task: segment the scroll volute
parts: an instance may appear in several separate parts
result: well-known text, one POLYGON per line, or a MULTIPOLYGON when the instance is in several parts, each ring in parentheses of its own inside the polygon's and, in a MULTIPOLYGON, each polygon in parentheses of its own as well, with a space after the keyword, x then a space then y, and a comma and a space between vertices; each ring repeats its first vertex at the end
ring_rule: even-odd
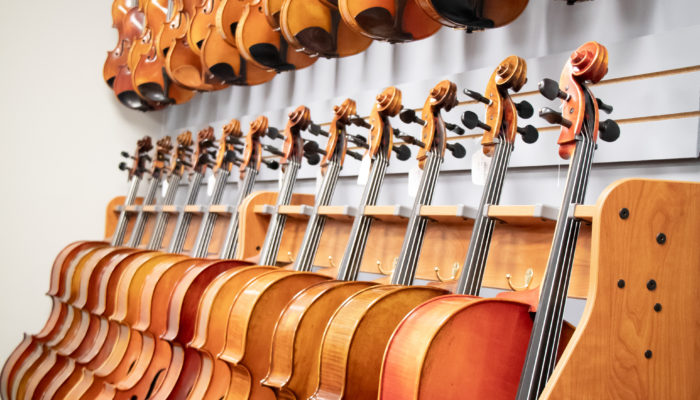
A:
POLYGON ((149 159, 148 153, 153 149, 152 141, 150 136, 145 136, 137 142, 137 146, 133 158, 133 162, 132 166, 129 171, 129 179, 135 176, 142 179, 144 171, 147 171, 146 166, 149 159))
POLYGON ((311 122, 310 111, 306 106, 300 106, 289 114, 289 118, 285 130, 285 141, 283 147, 283 155, 280 163, 285 164, 291 161, 295 161, 301 163, 304 152, 303 147, 303 140, 301 137, 301 131, 307 129, 311 122))
POLYGON ((259 171, 262 158, 261 159, 262 147, 259 139, 265 134, 268 129, 269 123, 267 117, 263 116, 259 116, 254 121, 250 123, 250 129, 246 139, 246 143, 243 155, 243 160, 240 166, 241 180, 244 176, 245 172, 248 167, 251 167, 259 171))
POLYGON ((214 135, 214 131, 212 127, 207 127, 199 132, 197 136, 196 150, 193 155, 192 162, 194 172, 204 174, 209 166, 211 165, 211 152, 215 144, 216 139, 214 135))
POLYGON ((152 177, 156 179, 160 178, 163 172, 167 169, 168 161, 168 155, 172 152, 173 148, 172 140, 169 136, 165 136, 159 140, 156 144, 156 152, 155 157, 152 163, 152 167, 151 172, 152 177))
POLYGON ((508 90, 519 91, 527 81, 527 66, 525 60, 517 56, 509 56, 495 69, 489 80, 484 96, 492 102, 486 106, 486 116, 485 123, 492 128, 484 133, 481 144, 484 154, 492 156, 497 140, 505 140, 513 144, 517 133, 517 113, 513 102, 510 97, 508 90))
POLYGON ((350 124, 349 117, 356 114, 356 102, 351 99, 347 99, 339 106, 334 106, 334 116, 329 129, 328 141, 326 147, 326 153, 321 163, 321 165, 324 171, 330 161, 335 160, 342 166, 345 158, 347 147, 346 127, 350 124))
POLYGON ((456 84, 448 80, 443 80, 436 85, 431 91, 425 103, 421 113, 421 119, 427 122, 422 129, 422 141, 426 145, 419 149, 417 157, 419 163, 419 167, 423 168, 428 152, 437 147, 441 155, 444 156, 446 145, 446 132, 445 125, 440 112, 442 109, 449 111, 458 103, 456 95, 457 89, 456 84))
POLYGON ((222 137, 221 137, 215 165, 213 169, 214 172, 222 168, 230 172, 233 168, 235 157, 235 147, 234 138, 240 138, 242 134, 240 123, 237 119, 232 119, 229 123, 224 126, 222 130, 222 137))
MULTIPOLYGON (((586 104, 584 90, 589 90, 583 85, 587 82, 598 83, 608 72, 608 52, 604 46, 596 42, 587 42, 572 53, 562 72, 559 83, 559 89, 568 95, 568 99, 562 101, 561 111, 564 117, 572 122, 570 127, 562 126, 558 142, 559 146, 559 155, 564 159, 569 159, 575 150, 575 136, 581 132, 586 114, 586 104)), ((594 100, 589 105, 592 109, 588 110, 594 120, 589 127, 593 131, 586 133, 596 142, 598 134, 599 112, 595 97, 589 92, 590 98, 594 100)))
POLYGON ((376 157, 380 151, 384 152, 388 160, 392 151, 393 139, 393 135, 392 128, 389 122, 388 117, 396 116, 400 111, 402 106, 401 99, 401 91, 394 87, 388 87, 381 92, 377 97, 369 117, 369 122, 371 126, 369 137, 369 147, 368 151, 371 158, 376 157))
POLYGON ((170 174, 174 175, 181 176, 192 166, 190 159, 192 155, 192 149, 193 143, 192 134, 190 131, 186 131, 177 136, 177 144, 172 155, 170 165, 170 174))

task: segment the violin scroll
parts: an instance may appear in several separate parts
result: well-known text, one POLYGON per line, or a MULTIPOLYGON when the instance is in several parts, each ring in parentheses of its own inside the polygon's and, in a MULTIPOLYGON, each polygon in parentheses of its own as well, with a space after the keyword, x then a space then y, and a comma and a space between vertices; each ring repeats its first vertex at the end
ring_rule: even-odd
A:
POLYGON ((214 168, 213 167, 214 172, 222 168, 230 172, 237 160, 236 153, 236 146, 235 146, 242 134, 240 126, 240 122, 236 119, 232 119, 229 123, 224 126, 222 130, 223 132, 220 140, 219 149, 217 153, 216 162, 214 168))
POLYGON ((157 179, 161 177, 162 172, 167 169, 168 161, 167 156, 171 153, 173 149, 173 145, 170 136, 165 136, 159 140, 156 144, 156 154, 155 159, 152 164, 151 175, 152 177, 157 179))
MULTIPOLYGON (((393 147, 393 131, 388 121, 388 117, 396 116, 402 110, 401 95, 401 91, 394 87, 388 87, 381 92, 378 96, 369 117, 369 124, 371 127, 369 137, 369 153, 370 157, 374 157, 382 150, 386 152, 386 157, 388 158, 393 147)), ((405 150, 396 153, 404 158, 407 149, 409 158, 411 152, 406 147, 405 150)))
MULTIPOLYGON (((301 131, 307 129, 311 123, 310 110, 305 106, 299 106, 294 111, 289 114, 289 118, 285 130, 285 140, 282 152, 283 153, 281 161, 283 164, 292 161, 301 162, 301 159, 304 155, 304 151, 303 147, 304 143, 301 137, 301 131)), ((309 158, 309 162, 311 163, 316 160, 309 158)))
POLYGON ((197 141, 196 150, 193 155, 192 159, 193 167, 193 171, 196 173, 205 174, 207 167, 214 167, 214 160, 216 156, 215 151, 213 150, 215 139, 213 127, 207 127, 199 132, 197 136, 197 141))
POLYGON ((268 129, 268 119, 264 116, 258 116, 255 120, 250 123, 250 128, 248 133, 240 167, 241 178, 244 176, 245 170, 249 167, 259 171, 262 160, 262 146, 260 142, 260 138, 265 135, 268 129))

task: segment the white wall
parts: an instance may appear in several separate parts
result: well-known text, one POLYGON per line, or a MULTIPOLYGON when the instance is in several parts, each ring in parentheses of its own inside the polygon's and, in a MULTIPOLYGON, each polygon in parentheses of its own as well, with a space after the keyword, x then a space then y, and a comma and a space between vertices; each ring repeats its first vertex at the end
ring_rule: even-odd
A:
MULTIPOLYGON (((197 129, 211 123, 217 127, 232 117, 242 118, 244 124, 263 112, 281 126, 285 109, 307 103, 312 109, 312 117, 326 123, 330 118, 330 105, 342 97, 354 96, 366 116, 372 96, 386 85, 402 84, 412 107, 420 106, 430 84, 447 77, 482 91, 484 79, 504 57, 515 53, 527 59, 533 74, 526 90, 531 90, 544 73, 555 79, 567 53, 586 40, 599 40, 617 51, 611 55, 611 74, 638 73, 699 64, 697 42, 685 47, 663 35, 679 35, 680 30, 697 28, 700 5, 696 0, 597 0, 568 7, 559 0, 533 0, 521 18, 506 28, 470 35, 445 29, 428 40, 399 46, 375 43, 364 54, 341 60, 320 60, 309 69, 277 76, 271 83, 251 88, 237 87, 211 94, 199 95, 190 103, 158 113, 144 114, 127 110, 115 100, 100 78, 105 51, 117 41, 109 17, 110 1, 81 0, 69 3, 44 0, 29 2, 4 2, 0 18, 1 48, 0 107, 4 131, 0 164, 6 187, 0 209, 0 256, 0 363, 19 342, 22 332, 37 332, 44 323, 50 304, 45 296, 51 263, 60 249, 72 240, 101 238, 107 200, 126 191, 124 175, 116 170, 119 150, 131 150, 140 135, 174 134, 184 128, 197 129)), ((679 123, 623 127, 623 135, 642 145, 657 132, 672 139, 662 148, 600 145, 603 164, 594 166, 587 200, 590 204, 607 184, 622 177, 637 176, 700 181, 700 165, 697 158, 698 117, 679 123), (649 148, 663 160, 644 161, 649 148)), ((622 116, 652 115, 655 110, 698 111, 699 73, 689 74, 669 88, 663 80, 647 93, 601 88, 622 116), (650 109, 640 110, 640 104, 648 104, 650 109)), ((513 158, 523 166, 510 172, 504 192, 503 204, 541 203, 558 205, 566 170, 549 160, 540 168, 536 156, 518 161, 520 153, 513 158)), ((434 201, 438 204, 477 204, 481 189, 471 184, 467 163, 453 163, 442 177, 434 201)), ((405 166, 393 166, 380 198, 380 204, 410 203, 406 196, 405 166)), ((333 203, 349 205, 358 201, 358 187, 348 178, 342 180, 333 203)), ((305 166, 298 191, 312 192, 314 171, 305 166)), ((543 154, 555 153, 551 131, 537 146, 543 154)), ((345 175, 354 175, 357 163, 349 159, 345 175)), ((263 182, 258 188, 274 188, 275 182, 263 182)), ((275 174, 265 173, 263 179, 273 179, 275 174)))

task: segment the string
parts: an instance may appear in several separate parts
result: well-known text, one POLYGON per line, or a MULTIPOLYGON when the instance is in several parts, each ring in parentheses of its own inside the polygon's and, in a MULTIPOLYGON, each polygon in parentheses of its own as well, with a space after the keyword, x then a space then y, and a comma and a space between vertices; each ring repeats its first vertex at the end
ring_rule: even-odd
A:
POLYGON ((125 197, 124 207, 121 212, 111 242, 111 246, 115 247, 123 244, 125 234, 129 219, 129 215, 126 209, 126 207, 134 204, 141 179, 139 176, 135 175, 130 179, 130 183, 126 198, 125 197))
MULTIPOLYGON (((178 219, 175 230, 171 239, 170 246, 168 252, 173 254, 182 252, 187 234, 190 224, 192 213, 183 210, 178 219)), ((189 187, 185 205, 195 205, 203 177, 203 173, 195 172, 189 187)))
MULTIPOLYGON (((210 241, 217 218, 217 214, 208 209, 200 226, 192 255, 197 258, 202 258, 207 256, 210 241)), ((221 199, 230 173, 227 169, 222 168, 217 171, 216 177, 212 194, 210 201, 210 207, 221 203, 221 199)))
POLYGON ((235 208, 232 213, 226 238, 220 252, 220 258, 225 259, 234 259, 236 250, 238 244, 239 224, 239 209, 243 201, 251 192, 257 177, 257 169, 246 166, 245 170, 243 182, 239 190, 237 200, 235 203, 235 208))
MULTIPOLYGON (((150 213, 144 212, 143 207, 140 207, 137 216, 128 245, 130 247, 135 248, 139 246, 141 242, 146 224, 150 217, 150 213)), ((160 183, 160 177, 152 177, 143 204, 146 205, 150 205, 154 203, 158 187, 160 183)))
MULTIPOLYGON (((155 226, 151 238, 147 247, 150 250, 159 250, 162 246, 163 239, 170 215, 168 212, 161 210, 158 214, 155 226)), ((174 204, 174 201, 181 178, 180 175, 175 174, 170 176, 167 180, 169 186, 163 199, 162 205, 170 205, 174 204)))

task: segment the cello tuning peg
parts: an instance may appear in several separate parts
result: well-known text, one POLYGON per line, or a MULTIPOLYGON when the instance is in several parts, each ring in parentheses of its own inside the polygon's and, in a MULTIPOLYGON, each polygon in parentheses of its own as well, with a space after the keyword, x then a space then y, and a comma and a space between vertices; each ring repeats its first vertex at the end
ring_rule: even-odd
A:
POLYGON ((321 135, 327 137, 329 136, 329 132, 324 130, 320 127, 320 125, 312 123, 309 127, 309 132, 312 134, 316 136, 321 135))
POLYGON ((120 153, 122 157, 127 158, 132 158, 130 154, 128 152, 124 151, 123 151, 120 153))
POLYGON ((465 130, 461 127, 456 124, 446 122, 444 123, 446 128, 447 129, 457 134, 458 135, 463 135, 465 132, 465 130))
POLYGON ((402 140, 406 143, 411 145, 415 145, 422 148, 425 148, 425 143, 421 141, 410 135, 404 134, 400 134, 399 136, 398 134, 398 138, 402 140))
POLYGON ((428 123, 417 116, 415 110, 411 109, 404 108, 399 114, 401 121, 407 124, 415 123, 424 126, 428 123))
POLYGON ((273 146, 267 145, 263 145, 263 149, 274 155, 280 156, 284 156, 284 153, 278 149, 273 146))
POLYGON ((571 121, 563 117, 563 115, 559 112, 547 107, 544 107, 539 112, 539 116, 544 119, 548 122, 552 124, 558 124, 563 126, 569 128, 571 127, 572 123, 571 121))
POLYGON ((522 101, 520 102, 515 104, 516 109, 519 117, 522 118, 527 119, 533 116, 534 112, 534 110, 531 104, 527 101, 522 101))
POLYGON ((274 160, 270 160, 262 159, 262 163, 266 165, 269 169, 273 170, 277 170, 279 168, 279 164, 278 162, 274 160))
POLYGON ((320 156, 317 154, 319 153, 305 153, 304 156, 306 158, 309 165, 317 165, 320 161, 320 156))
POLYGON ((349 121, 354 125, 368 129, 372 128, 371 127, 371 124, 370 124, 362 118, 357 115, 351 115, 353 116, 349 116, 349 121))
POLYGON ((244 148, 244 146, 233 146, 234 151, 239 152, 243 152, 244 148))
POLYGON ((152 161, 152 160, 151 156, 147 154, 143 154, 142 156, 141 154, 141 158, 150 162, 152 161))
POLYGON ((465 89, 464 88, 463 93, 469 97, 477 101, 487 105, 491 105, 492 101, 481 94, 475 91, 469 90, 470 89, 465 89))
POLYGON ((474 112, 470 111, 465 111, 461 117, 462 124, 466 126, 469 129, 473 129, 479 127, 487 131, 491 131, 491 127, 479 120, 478 116, 474 112))
POLYGON ((128 165, 124 162, 120 162, 118 166, 119 170, 126 171, 130 170, 129 169, 128 165))
POLYGON ((538 88, 541 94, 546 98, 550 100, 554 100, 555 98, 559 98, 565 101, 569 101, 570 95, 564 92, 559 88, 559 84, 555 81, 551 79, 546 78, 538 83, 538 88))
POLYGON ((603 111, 608 114, 610 114, 613 110, 613 106, 606 104, 600 99, 598 98, 596 98, 599 110, 603 111))
POLYGON ((405 161, 409 159, 411 156, 411 152, 409 147, 405 145, 401 145, 399 146, 393 146, 392 149, 396 153, 397 159, 401 161, 405 161))
POLYGON ((326 152, 324 150, 320 149, 318 143, 314 141, 308 141, 304 144, 303 148, 306 153, 317 153, 324 154, 325 156, 326 152))
POLYGON ((452 144, 448 143, 446 145, 447 149, 451 152, 454 157, 458 159, 464 158, 466 155, 466 150, 461 144, 457 143, 452 144))
POLYGON ((357 160, 361 160, 360 161, 364 158, 363 157, 360 153, 354 152, 356 151, 347 150, 346 153, 349 156, 357 160))
POLYGON ((193 167, 192 166, 192 165, 189 161, 183 160, 181 161, 180 161, 183 165, 189 168, 193 167))
POLYGON ((267 136, 273 139, 281 139, 285 137, 281 134, 280 133, 278 129, 274 127, 268 127, 266 134, 266 136, 267 136))
POLYGON ((618 124, 613 120, 609 119, 599 123, 599 135, 601 139, 607 142, 612 142, 618 139, 620 134, 620 129, 618 124))
POLYGON ((365 149, 369 147, 367 143, 365 138, 359 135, 353 135, 349 134, 347 137, 349 141, 356 145, 365 149))
POLYGON ((528 125, 524 127, 517 127, 517 131, 521 136, 524 142, 529 144, 533 143, 537 141, 539 136, 538 130, 532 125, 528 125))
POLYGON ((234 136, 229 135, 227 136, 226 137, 226 142, 229 144, 243 144, 243 140, 241 138, 234 136))

